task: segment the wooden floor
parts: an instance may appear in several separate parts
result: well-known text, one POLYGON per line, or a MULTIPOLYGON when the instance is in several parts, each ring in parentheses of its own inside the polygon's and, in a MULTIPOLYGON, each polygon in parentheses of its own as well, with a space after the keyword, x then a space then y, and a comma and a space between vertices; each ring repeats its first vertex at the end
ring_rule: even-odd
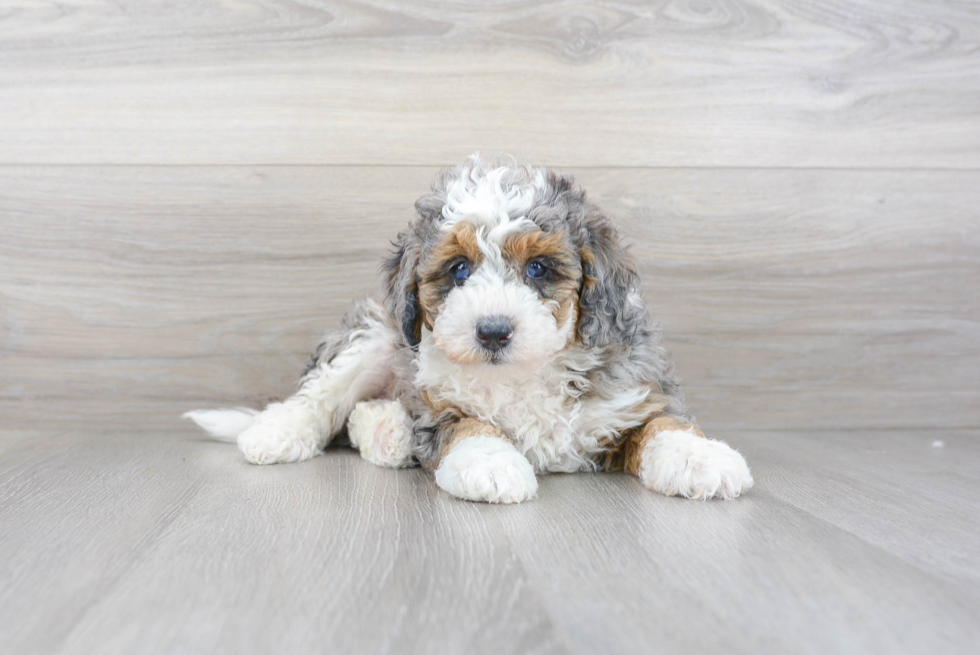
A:
POLYGON ((429 0, 6 0, 0 4, 0 655, 64 653, 706 653, 965 653, 980 641, 980 2, 732 0, 437 2, 429 0), (540 500, 521 507, 486 507, 448 499, 418 471, 379 471, 344 449, 295 467, 249 468, 233 448, 203 441, 178 415, 197 406, 259 405, 290 392, 321 331, 336 324, 355 296, 379 294, 378 264, 440 166, 456 164, 473 151, 510 154, 573 173, 618 226, 639 262, 647 304, 665 326, 666 342, 700 424, 745 451, 758 485, 737 503, 691 503, 654 496, 624 476, 553 476, 542 481, 540 500))
POLYGON ((0 441, 0 651, 11 654, 268 653, 967 653, 980 644, 980 473, 980 434, 975 431, 915 432, 732 433, 724 435, 749 457, 758 486, 735 502, 699 502, 656 496, 625 475, 554 475, 543 478, 538 501, 519 506, 490 506, 455 500, 438 490, 420 469, 391 471, 369 465, 342 446, 304 464, 263 467, 248 466, 231 446, 203 441, 189 429, 177 434, 4 432, 0 441))

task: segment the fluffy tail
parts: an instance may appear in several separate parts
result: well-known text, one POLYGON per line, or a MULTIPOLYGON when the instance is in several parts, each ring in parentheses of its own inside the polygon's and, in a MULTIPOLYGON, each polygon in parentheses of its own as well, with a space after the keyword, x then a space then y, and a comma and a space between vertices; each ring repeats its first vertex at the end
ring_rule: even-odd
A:
POLYGON ((206 431, 211 437, 219 441, 234 443, 240 433, 250 427, 259 411, 248 408, 235 408, 233 409, 197 410, 187 412, 181 416, 191 420, 206 431))

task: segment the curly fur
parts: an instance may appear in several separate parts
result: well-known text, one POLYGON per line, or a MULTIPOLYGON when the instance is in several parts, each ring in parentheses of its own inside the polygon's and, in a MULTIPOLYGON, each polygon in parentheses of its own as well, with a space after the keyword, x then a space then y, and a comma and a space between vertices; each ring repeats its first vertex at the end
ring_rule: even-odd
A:
MULTIPOLYGON (((434 473, 438 485, 460 498, 511 503, 535 496, 534 473, 592 470, 608 467, 610 453, 627 449, 630 435, 659 416, 690 422, 676 375, 660 342, 660 330, 644 308, 635 264, 621 245, 614 226, 571 177, 551 170, 472 157, 460 166, 440 172, 430 191, 416 202, 417 218, 396 239, 394 252, 383 264, 384 306, 367 300, 356 305, 338 330, 328 333, 303 377, 298 394, 253 416, 245 410, 193 412, 187 415, 220 439, 239 429, 238 443, 250 462, 297 461, 318 454, 350 418, 351 441, 370 462, 396 467, 418 462, 434 473), (505 325, 500 342, 487 341, 483 324, 505 325)), ((675 429, 652 437, 635 456, 641 459, 635 471, 645 485, 660 492, 697 498, 734 497, 753 482, 742 457, 725 444, 675 429)))

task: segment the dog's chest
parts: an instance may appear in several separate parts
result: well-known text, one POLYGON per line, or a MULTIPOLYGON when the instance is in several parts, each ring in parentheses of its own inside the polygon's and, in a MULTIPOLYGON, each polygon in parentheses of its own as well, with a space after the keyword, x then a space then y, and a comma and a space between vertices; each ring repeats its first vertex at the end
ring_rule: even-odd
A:
POLYGON ((486 366, 471 369, 437 361, 422 361, 417 382, 435 396, 451 402, 468 415, 495 426, 507 434, 538 471, 556 471, 568 472, 593 469, 596 454, 601 451, 599 440, 605 435, 596 427, 603 424, 602 418, 596 415, 594 404, 577 399, 569 382, 572 375, 557 367, 548 367, 534 375, 522 375, 501 369, 488 371, 486 366))

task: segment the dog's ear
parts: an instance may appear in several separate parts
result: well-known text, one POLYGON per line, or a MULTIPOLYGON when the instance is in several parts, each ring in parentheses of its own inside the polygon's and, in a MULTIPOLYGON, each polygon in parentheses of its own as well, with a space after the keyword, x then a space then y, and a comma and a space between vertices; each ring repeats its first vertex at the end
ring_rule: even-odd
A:
POLYGON ((426 235, 431 234, 442 220, 442 209, 446 202, 446 186, 456 173, 454 169, 445 169, 437 176, 430 193, 422 196, 415 203, 417 218, 407 229, 399 234, 394 244, 395 250, 383 266, 386 284, 386 306, 390 314, 399 324, 407 344, 413 349, 417 349, 420 342, 423 323, 426 319, 425 312, 419 301, 419 282, 417 270, 422 253, 426 235))
POLYGON ((390 314, 400 326, 406 342, 412 348, 416 350, 421 339, 422 311, 419 303, 417 269, 421 247, 421 242, 411 229, 400 233, 394 244, 395 250, 384 263, 386 306, 390 314))
POLYGON ((643 309, 639 299, 638 283, 639 277, 634 264, 620 242, 618 233, 610 221, 593 205, 586 203, 581 208, 581 225, 584 229, 584 237, 580 249, 583 277, 579 300, 578 336, 581 342, 591 347, 602 347, 614 342, 629 344, 642 324, 643 309))

